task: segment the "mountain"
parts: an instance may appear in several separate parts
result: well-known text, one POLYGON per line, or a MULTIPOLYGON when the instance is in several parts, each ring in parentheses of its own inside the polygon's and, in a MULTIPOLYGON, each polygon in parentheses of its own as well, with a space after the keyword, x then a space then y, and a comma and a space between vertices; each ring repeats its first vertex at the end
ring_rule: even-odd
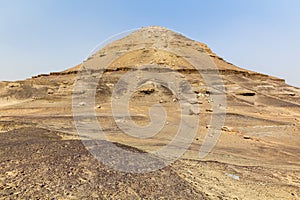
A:
POLYGON ((81 64, 65 71, 39 75, 22 81, 0 83, 0 132, 1 142, 0 195, 5 198, 31 198, 35 197, 61 199, 81 198, 86 199, 154 199, 158 198, 175 199, 298 199, 300 194, 300 89, 286 84, 282 79, 240 68, 218 56, 206 45, 162 27, 145 27, 107 45, 92 55, 81 64), (144 152, 157 152, 158 157, 140 157, 146 161, 136 159, 141 155, 149 155, 144 152), (107 141, 113 143, 103 143, 104 133, 107 141), (147 166, 149 160, 155 164, 147 166), (136 169, 146 173, 137 173, 136 169), (164 113, 159 109, 164 106, 164 113), (94 124, 99 123, 101 129, 94 124), (111 148, 111 144, 119 148, 111 148))

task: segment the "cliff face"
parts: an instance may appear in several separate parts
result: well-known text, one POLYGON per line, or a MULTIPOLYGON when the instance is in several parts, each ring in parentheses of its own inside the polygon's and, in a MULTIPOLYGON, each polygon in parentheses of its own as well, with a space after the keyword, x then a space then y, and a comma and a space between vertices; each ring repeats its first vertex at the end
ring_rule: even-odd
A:
MULTIPOLYGON (((23 81, 0 83, 0 109, 1 153, 1 162, 2 168, 0 180, 0 195, 8 197, 18 197, 51 195, 51 191, 56 191, 52 195, 59 198, 84 197, 84 192, 75 192, 57 177, 51 182, 47 172, 39 170, 34 172, 32 161, 45 162, 48 168, 57 167, 59 172, 50 171, 53 173, 64 174, 65 169, 52 150, 67 142, 69 146, 78 147, 82 153, 85 148, 79 144, 72 111, 72 96, 87 92, 89 87, 81 91, 73 87, 85 78, 100 78, 95 91, 95 110, 97 118, 109 140, 145 151, 153 151, 163 147, 170 142, 177 132, 180 120, 180 99, 169 89, 150 80, 133 92, 129 103, 133 121, 140 125, 147 125, 150 121, 148 110, 153 104, 161 104, 167 111, 166 124, 157 135, 146 140, 131 137, 123 133, 117 125, 112 115, 111 103, 116 86, 124 75, 141 70, 151 71, 159 76, 170 77, 176 74, 189 83, 196 99, 192 104, 200 107, 200 113, 192 112, 191 115, 199 118, 198 130, 187 152, 167 169, 147 175, 132 178, 114 172, 108 176, 118 177, 112 180, 113 185, 122 182, 122 186, 114 187, 109 186, 102 195, 112 196, 117 200, 116 191, 122 192, 120 199, 132 194, 136 198, 154 198, 154 191, 165 189, 166 193, 159 193, 158 197, 198 198, 251 199, 295 199, 299 197, 300 153, 300 89, 285 84, 284 80, 237 67, 218 56, 205 44, 195 41, 161 27, 147 27, 139 30, 102 48, 81 64, 65 71, 39 75, 23 81), (199 150, 207 132, 216 128, 210 123, 213 116, 225 116, 224 124, 220 128, 221 134, 217 144, 209 155, 204 159, 199 158, 199 150), (27 182, 22 184, 33 184, 38 177, 24 175, 21 173, 39 174, 49 188, 45 191, 40 188, 30 188, 28 194, 15 186, 25 176, 27 182), (218 113, 213 104, 219 93, 216 88, 220 88, 220 83, 226 98, 226 107, 218 113), (160 180, 151 182, 153 188, 142 190, 129 184, 136 184, 142 187, 149 183, 142 180, 160 180), (219 77, 218 81, 208 84, 205 78, 206 74, 219 77), (198 52, 210 59, 210 64, 200 58, 192 60, 198 52), (24 145, 33 142, 39 148, 40 156, 29 156, 37 151, 36 147, 24 145), (164 187, 160 176, 173 187, 164 187), (54 183, 63 188, 60 192, 52 188, 54 183), (52 145, 45 147, 40 145, 51 140, 52 145), (19 152, 20 156, 9 155, 12 148, 15 155, 19 152), (165 174, 176 172, 174 176, 166 177, 165 174), (176 193, 177 187, 186 192, 176 193), (25 147, 27 154, 21 154, 25 147), (30 163, 29 169, 23 167, 30 163), (194 64, 202 63, 198 68, 194 64), (80 75, 86 69, 87 74, 80 75), (29 135, 27 139, 21 135, 29 135), (38 141, 42 136, 43 142, 38 141), (51 163, 46 162, 50 158, 51 163)), ((85 151, 75 165, 82 165, 88 176, 82 184, 89 185, 88 179, 109 173, 103 167, 97 172, 83 159, 87 156, 85 151)), ((76 188, 85 173, 74 170, 72 180, 69 176, 60 175, 71 182, 76 188)), ((93 182, 94 187, 80 187, 95 195, 105 183, 101 179, 93 182)), ((59 149, 60 154, 67 153, 68 163, 74 164, 72 148, 59 149)), ((97 162, 90 156, 91 162, 97 162)), ((89 102, 82 101, 82 106, 89 102)), ((44 167, 39 165, 39 169, 44 167)))

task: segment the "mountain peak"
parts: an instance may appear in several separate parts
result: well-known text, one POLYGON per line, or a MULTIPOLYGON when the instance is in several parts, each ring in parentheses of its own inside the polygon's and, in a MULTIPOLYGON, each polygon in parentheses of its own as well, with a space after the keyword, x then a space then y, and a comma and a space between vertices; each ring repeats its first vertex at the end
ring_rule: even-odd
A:
MULTIPOLYGON (((155 197, 165 199, 201 199, 202 193, 204 197, 211 198, 222 196, 226 199, 290 199, 299 195, 300 134, 300 89, 287 85, 283 80, 243 69, 227 62, 213 53, 205 44, 190 39, 180 34, 163 27, 152 26, 142 28, 120 39, 114 41, 97 51, 80 65, 67 71, 40 75, 23 81, 13 82, 0 82, 0 143, 1 161, 0 185, 4 179, 7 186, 0 189, 0 196, 6 195, 14 199, 24 198, 28 195, 36 195, 41 198, 53 198, 54 193, 59 198, 66 194, 79 199, 105 194, 104 198, 114 195, 112 199, 145 198, 153 199, 153 191, 161 192, 155 197), (153 166, 161 166, 168 162, 157 162, 151 158, 150 162, 120 153, 122 149, 136 154, 140 152, 149 152, 155 159, 164 154, 161 150, 171 155, 164 156, 169 159, 175 158, 173 154, 187 148, 178 161, 159 171, 143 174, 127 174, 110 168, 112 164, 138 169, 145 164, 147 170, 153 166), (202 69, 197 70, 191 57, 196 58, 194 52, 202 54, 216 66, 215 70, 207 70, 205 61, 202 69), (199 156, 205 146, 215 147, 206 160, 199 156), (131 127, 121 125, 127 122, 131 122, 140 126, 133 134, 127 134, 131 127), (106 142, 110 141, 121 149, 117 150, 107 148, 106 142), (86 150, 84 144, 91 150, 105 153, 95 158, 93 153, 86 150), (95 137, 104 135, 108 141, 90 141, 95 137), (204 77, 211 74, 212 80, 209 85, 204 77), (222 132, 218 141, 209 140, 216 139, 216 131, 222 132), (153 129, 147 129, 151 125, 163 125, 153 129), (131 87, 132 83, 139 83, 138 87, 131 87), (226 96, 226 101, 220 101, 221 96, 226 96), (146 139, 144 133, 153 134, 146 139), (83 140, 78 142, 80 132, 83 140), (52 192, 46 188, 57 188, 52 192), (176 52, 187 51, 184 55, 176 52), (112 183, 108 188, 107 179, 112 183), (161 107, 163 112, 155 112, 161 107), (30 192, 25 188, 30 185, 30 192), (197 130, 192 134, 194 126, 197 130), (252 190, 248 191, 250 183, 252 190), (104 162, 97 162, 96 158, 104 162), (141 131, 140 127, 147 128, 141 131)), ((202 59, 195 59, 201 63, 202 59)))

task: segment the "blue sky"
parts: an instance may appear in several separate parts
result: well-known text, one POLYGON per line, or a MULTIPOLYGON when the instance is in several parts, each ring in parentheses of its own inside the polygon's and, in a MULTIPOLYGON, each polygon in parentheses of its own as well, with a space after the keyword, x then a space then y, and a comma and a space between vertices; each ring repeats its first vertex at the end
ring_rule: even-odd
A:
POLYGON ((24 79, 37 74, 58 71, 71 67, 81 62, 97 44, 112 35, 122 31, 143 26, 158 25, 182 32, 193 39, 206 43, 219 55, 225 59, 241 67, 286 79, 287 83, 300 87, 300 80, 298 76, 300 72, 299 60, 300 56, 300 1, 294 0, 208 0, 169 0, 109 0, 105 1, 95 0, 0 0, 0 80, 11 80, 24 79))

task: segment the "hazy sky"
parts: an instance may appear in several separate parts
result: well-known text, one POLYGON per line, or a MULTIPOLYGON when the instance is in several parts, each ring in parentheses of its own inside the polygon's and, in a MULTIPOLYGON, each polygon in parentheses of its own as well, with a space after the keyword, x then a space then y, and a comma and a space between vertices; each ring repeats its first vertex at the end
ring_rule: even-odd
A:
POLYGON ((286 79, 287 83, 300 87, 300 67, 299 63, 300 55, 300 1, 296 0, 186 0, 108 0, 104 1, 96 0, 0 0, 0 80, 13 80, 27 78, 37 74, 63 70, 81 62, 97 44, 112 35, 122 31, 143 26, 158 25, 179 31, 192 38, 207 44, 219 55, 225 59, 241 67, 286 79))

